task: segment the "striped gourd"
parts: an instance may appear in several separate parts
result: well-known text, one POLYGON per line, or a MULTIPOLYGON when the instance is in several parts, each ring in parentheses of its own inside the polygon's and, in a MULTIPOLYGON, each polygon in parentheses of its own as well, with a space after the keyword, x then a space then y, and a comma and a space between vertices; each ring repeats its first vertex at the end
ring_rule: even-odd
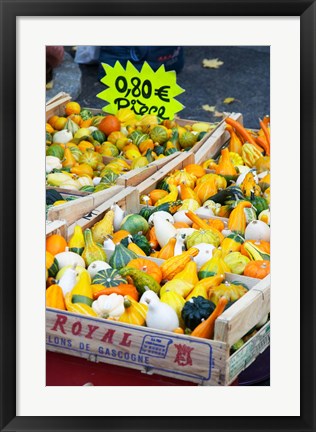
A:
POLYGON ((243 244, 244 248, 247 252, 249 256, 249 257, 252 261, 261 260, 265 260, 270 261, 270 254, 264 251, 258 247, 253 243, 249 241, 248 241, 243 244))
POLYGON ((92 283, 93 285, 97 284, 102 285, 109 288, 118 286, 122 284, 127 284, 127 281, 121 276, 117 270, 110 268, 108 269, 102 270, 97 273, 94 277, 92 283))
POLYGON ((120 269, 124 267, 133 259, 139 258, 138 257, 138 255, 134 252, 128 249, 123 245, 121 244, 117 244, 113 253, 109 261, 110 266, 115 269, 120 269))
POLYGON ((48 275, 51 277, 55 277, 59 270, 59 267, 58 262, 54 255, 47 251, 46 252, 46 268, 48 271, 48 275))

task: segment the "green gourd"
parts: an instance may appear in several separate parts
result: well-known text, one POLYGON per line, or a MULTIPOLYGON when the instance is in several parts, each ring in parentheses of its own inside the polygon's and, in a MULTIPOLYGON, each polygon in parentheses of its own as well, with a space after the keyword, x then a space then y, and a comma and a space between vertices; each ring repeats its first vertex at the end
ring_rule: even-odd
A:
POLYGON ((124 267, 133 259, 139 258, 138 257, 138 255, 134 252, 130 250, 122 244, 120 243, 115 246, 115 249, 109 261, 110 266, 115 269, 120 269, 124 267))
POLYGON ((125 230, 134 235, 140 232, 144 234, 146 234, 149 229, 149 226, 147 221, 145 218, 138 214, 129 214, 123 219, 121 224, 120 226, 120 230, 125 230))
POLYGON ((198 274, 199 279, 203 279, 207 277, 213 276, 217 274, 223 274, 226 272, 230 272, 230 268, 229 267, 225 262, 222 257, 222 251, 219 249, 214 249, 212 258, 205 263, 201 268, 198 274))
POLYGON ((108 288, 118 286, 122 284, 127 284, 127 281, 122 277, 118 271, 112 268, 102 270, 97 273, 94 277, 92 283, 93 284, 100 284, 108 288))
POLYGON ((231 283, 226 281, 225 282, 217 286, 210 289, 209 292, 209 299, 216 305, 222 296, 226 297, 229 302, 234 302, 236 301, 245 294, 248 290, 242 285, 241 284, 237 285, 235 283, 231 283))
MULTIPOLYGON (((152 250, 150 243, 144 235, 136 234, 130 239, 133 243, 134 243, 148 256, 149 256, 152 250)), ((128 247, 129 241, 129 237, 127 237, 120 241, 126 247, 128 247)))
POLYGON ((220 246, 220 240, 218 236, 210 230, 197 230, 187 237, 186 242, 187 249, 188 249, 202 243, 210 244, 216 247, 220 246))
POLYGON ((208 300, 201 296, 197 296, 192 298, 185 303, 181 313, 182 318, 184 322, 185 326, 191 330, 193 330, 204 320, 208 318, 215 309, 215 305, 212 301, 208 300))
POLYGON ((120 275, 124 277, 129 276, 132 278, 133 282, 137 289, 140 294, 142 294, 147 290, 149 289, 153 291, 157 294, 158 294, 161 288, 157 281, 150 275, 139 270, 131 267, 124 267, 119 271, 120 275))
POLYGON ((69 251, 82 255, 85 246, 85 242, 84 237, 81 226, 77 225, 76 225, 74 229, 74 232, 68 243, 69 251))
POLYGON ((98 260, 101 261, 106 261, 107 257, 105 252, 103 248, 98 245, 93 239, 92 232, 89 228, 84 231, 84 236, 85 246, 83 251, 81 255, 85 262, 87 267, 93 262, 98 260))

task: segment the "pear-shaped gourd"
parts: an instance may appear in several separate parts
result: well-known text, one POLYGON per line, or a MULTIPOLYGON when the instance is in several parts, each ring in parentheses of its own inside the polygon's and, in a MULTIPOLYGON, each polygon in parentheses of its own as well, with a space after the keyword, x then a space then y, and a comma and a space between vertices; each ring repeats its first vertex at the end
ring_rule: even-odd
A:
POLYGON ((96 223, 92 228, 92 233, 93 239, 96 243, 100 243, 102 244, 104 240, 108 235, 112 235, 114 229, 113 225, 114 217, 114 210, 110 210, 104 215, 103 219, 96 223))
POLYGON ((154 225, 156 237, 159 244, 161 248, 165 246, 171 238, 176 236, 177 234, 177 230, 170 222, 159 216, 154 217, 154 225))
POLYGON ((82 258, 83 258, 85 262, 87 267, 94 261, 100 260, 101 261, 106 261, 107 257, 105 252, 102 247, 101 247, 94 241, 92 235, 92 231, 89 229, 84 230, 85 247, 82 253, 82 258))
POLYGON ((71 266, 76 263, 76 264, 80 266, 85 267, 85 260, 78 254, 74 252, 69 251, 69 247, 66 247, 65 251, 55 255, 56 261, 57 259, 59 269, 63 269, 62 268, 67 266, 71 266))
POLYGON ((182 271, 178 273, 174 276, 173 280, 178 280, 180 279, 189 283, 195 286, 199 281, 197 273, 197 266, 196 261, 192 260, 187 263, 182 271))
POLYGON ((146 317, 146 323, 147 327, 159 330, 173 331, 175 328, 179 327, 179 320, 177 314, 173 308, 167 304, 159 300, 147 299, 148 307, 148 311, 146 317))
POLYGON ((115 245, 115 249, 109 261, 110 266, 115 269, 121 269, 127 265, 132 259, 137 259, 138 255, 134 252, 125 247, 123 244, 120 243, 115 245))
POLYGON ((114 213, 114 218, 113 222, 114 230, 115 232, 119 230, 121 224, 124 218, 125 213, 117 204, 113 204, 111 208, 111 209, 114 213))
POLYGON ((88 266, 87 270, 89 273, 92 280, 99 271, 104 270, 111 268, 109 264, 103 261, 96 260, 98 261, 94 261, 88 266))
POLYGON ((177 314, 179 321, 180 327, 184 327, 184 323, 182 317, 181 318, 181 313, 185 303, 185 299, 179 294, 177 292, 167 291, 160 297, 161 302, 165 303, 172 307, 175 311, 177 314))
POLYGON ((58 282, 58 284, 62 289, 64 295, 72 290, 76 284, 76 279, 77 275, 76 268, 76 263, 74 263, 73 266, 67 269, 58 282))
POLYGON ((237 205, 232 211, 229 217, 228 224, 228 229, 243 236, 245 233, 247 222, 246 216, 244 210, 246 208, 251 208, 252 204, 248 201, 242 201, 237 204, 237 205))
POLYGON ((91 307, 93 300, 93 294, 91 286, 91 280, 90 275, 86 272, 84 272, 80 274, 79 280, 73 288, 71 292, 71 299, 72 303, 81 303, 86 304, 91 307))
POLYGON ((230 268, 229 267, 224 261, 222 257, 222 251, 219 249, 214 249, 212 258, 203 265, 198 273, 199 278, 201 279, 216 275, 217 274, 223 274, 226 272, 230 272, 230 268))
POLYGON ((76 225, 74 229, 74 232, 70 239, 68 243, 69 251, 76 253, 80 255, 81 255, 84 249, 85 243, 84 237, 81 226, 80 225, 76 225))

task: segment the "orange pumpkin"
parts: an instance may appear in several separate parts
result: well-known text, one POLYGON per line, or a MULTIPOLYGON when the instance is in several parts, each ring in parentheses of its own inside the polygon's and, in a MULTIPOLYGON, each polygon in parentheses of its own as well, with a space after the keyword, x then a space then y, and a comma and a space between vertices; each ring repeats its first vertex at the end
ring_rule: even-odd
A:
POLYGON ((229 150, 230 149, 226 148, 221 151, 221 157, 219 162, 216 168, 216 174, 227 175, 235 176, 238 174, 237 173, 233 165, 230 160, 229 150))
POLYGON ((127 237, 131 235, 130 234, 128 231, 124 230, 120 230, 116 232, 112 235, 112 241, 116 244, 120 243, 121 241, 122 240, 127 237))
POLYGON ((270 275, 270 261, 264 260, 257 260, 255 261, 250 261, 246 266, 243 275, 251 277, 261 279, 265 278, 269 273, 270 275))
POLYGON ((162 273, 159 266, 154 262, 144 258, 138 258, 130 261, 127 265, 128 266, 139 270, 148 274, 154 278, 158 283, 160 283, 162 279, 162 273))
POLYGON ((160 189, 154 189, 148 194, 153 204, 154 205, 158 200, 163 198, 168 195, 168 192, 164 190, 160 189))
POLYGON ((88 141, 83 140, 78 144, 78 148, 83 152, 84 152, 88 149, 94 150, 94 145, 88 141))

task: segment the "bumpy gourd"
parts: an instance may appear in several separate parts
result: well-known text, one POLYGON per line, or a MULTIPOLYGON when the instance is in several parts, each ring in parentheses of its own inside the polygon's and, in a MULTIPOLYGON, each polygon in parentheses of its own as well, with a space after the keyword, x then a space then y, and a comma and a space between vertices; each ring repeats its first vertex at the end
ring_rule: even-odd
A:
POLYGON ((106 261, 107 257, 105 252, 102 247, 98 246, 93 239, 92 235, 92 231, 89 229, 85 229, 84 234, 85 246, 81 256, 84 260, 87 268, 93 261, 101 260, 99 261, 106 261))

